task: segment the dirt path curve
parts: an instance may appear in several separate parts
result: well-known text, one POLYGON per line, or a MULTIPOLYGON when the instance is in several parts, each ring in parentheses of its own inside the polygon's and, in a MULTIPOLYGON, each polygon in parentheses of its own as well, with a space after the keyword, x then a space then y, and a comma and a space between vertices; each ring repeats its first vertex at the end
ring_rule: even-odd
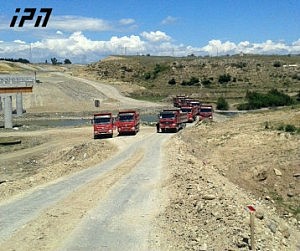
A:
MULTIPOLYGON (((101 250, 105 249, 114 250, 142 250, 149 249, 150 243, 155 243, 155 238, 152 234, 151 223, 160 208, 161 200, 158 189, 162 170, 162 153, 161 148, 163 144, 171 135, 167 134, 157 134, 152 132, 142 137, 129 137, 128 144, 117 155, 103 163, 48 184, 36 188, 21 196, 16 197, 9 201, 0 204, 0 250, 101 250)), ((124 137, 118 137, 111 140, 118 141, 123 145, 124 137)))
MULTIPOLYGON (((66 78, 69 78, 73 80, 85 83, 94 87, 101 92, 102 92, 105 97, 116 101, 117 102, 119 107, 134 108, 146 108, 161 107, 162 105, 156 103, 138 100, 123 96, 114 86, 103 83, 82 78, 78 77, 71 76, 67 74, 58 72, 56 75, 62 76, 66 78)), ((102 101, 104 100, 99 100, 102 101)))

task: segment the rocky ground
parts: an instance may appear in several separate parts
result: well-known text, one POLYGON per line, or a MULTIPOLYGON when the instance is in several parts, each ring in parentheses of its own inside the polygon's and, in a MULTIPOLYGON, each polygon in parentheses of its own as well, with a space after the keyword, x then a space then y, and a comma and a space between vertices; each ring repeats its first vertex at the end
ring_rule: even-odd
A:
POLYGON ((163 186, 170 199, 169 204, 161 215, 158 222, 161 226, 169 243, 168 250, 249 250, 251 246, 250 235, 250 214, 245 206, 252 205, 256 208, 255 219, 255 234, 256 250, 300 250, 299 191, 299 166, 300 162, 299 147, 299 136, 264 128, 264 121, 279 122, 284 114, 288 121, 299 121, 299 110, 281 111, 244 115, 218 123, 204 123, 194 127, 185 129, 172 138, 167 147, 168 173, 168 179, 163 186))

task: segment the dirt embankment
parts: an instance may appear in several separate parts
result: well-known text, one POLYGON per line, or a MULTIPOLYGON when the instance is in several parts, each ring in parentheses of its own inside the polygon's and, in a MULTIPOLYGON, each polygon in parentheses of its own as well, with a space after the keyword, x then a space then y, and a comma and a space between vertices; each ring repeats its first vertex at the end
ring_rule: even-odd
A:
POLYGON ((46 130, 1 133, 1 137, 8 137, 21 138, 23 142, 19 147, 24 149, 17 149, 19 146, 8 146, 0 147, 1 152, 0 157, 0 175, 1 179, 0 190, 0 199, 6 199, 18 193, 23 192, 28 189, 47 182, 56 180, 61 177, 78 171, 96 164, 106 159, 114 153, 118 148, 108 141, 94 141, 91 127, 71 128, 58 128, 46 130))
POLYGON ((292 134, 275 130, 276 126, 280 123, 295 123, 299 126, 300 113, 299 109, 287 109, 280 111, 274 111, 244 115, 218 123, 204 123, 198 126, 185 129, 172 138, 167 148, 168 178, 164 185, 165 190, 171 200, 165 211, 159 218, 158 224, 162 226, 164 238, 168 243, 167 250, 250 250, 250 240, 249 213, 246 209, 246 205, 254 205, 257 211, 255 221, 255 238, 257 250, 300 250, 299 198, 300 192, 299 180, 300 148, 299 134, 292 134), (274 125, 274 129, 266 129, 264 124, 267 120, 269 125, 274 125))

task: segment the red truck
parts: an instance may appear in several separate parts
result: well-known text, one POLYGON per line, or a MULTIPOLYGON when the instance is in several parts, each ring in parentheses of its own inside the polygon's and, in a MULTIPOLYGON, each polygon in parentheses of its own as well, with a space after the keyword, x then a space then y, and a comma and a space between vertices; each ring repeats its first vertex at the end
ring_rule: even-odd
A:
POLYGON ((183 112, 178 108, 175 108, 171 109, 164 109, 161 113, 160 111, 158 125, 162 132, 174 131, 176 132, 182 129, 186 126, 186 122, 188 121, 188 117, 187 113, 183 112))
POLYGON ((139 131, 140 125, 140 116, 138 112, 134 110, 127 110, 123 111, 119 111, 118 116, 117 114, 116 124, 119 135, 124 134, 134 134, 134 135, 139 131))
POLYGON ((184 106, 180 108, 182 112, 188 113, 187 114, 188 118, 188 122, 194 122, 199 111, 198 107, 194 106, 184 106))
POLYGON ((205 119, 207 118, 212 120, 213 118, 213 109, 212 105, 201 105, 199 112, 200 121, 201 120, 205 119))
POLYGON ((197 115, 199 115, 200 108, 201 106, 201 102, 198 100, 192 100, 189 104, 189 106, 196 107, 197 111, 197 115))
POLYGON ((94 132, 94 139, 95 139, 101 136, 106 136, 113 137, 114 123, 114 119, 112 113, 108 112, 106 113, 100 113, 94 114, 93 122, 94 132))
POLYGON ((188 98, 187 96, 183 95, 177 95, 177 96, 173 98, 173 106, 176 107, 181 107, 183 102, 184 102, 184 100, 188 98))

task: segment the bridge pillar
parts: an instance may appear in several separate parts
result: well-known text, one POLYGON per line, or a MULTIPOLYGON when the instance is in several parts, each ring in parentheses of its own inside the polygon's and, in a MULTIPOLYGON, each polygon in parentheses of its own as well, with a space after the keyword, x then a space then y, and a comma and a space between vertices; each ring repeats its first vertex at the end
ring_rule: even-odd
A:
POLYGON ((23 104, 22 93, 17 93, 16 98, 16 108, 17 116, 21 116, 23 113, 23 104))
POLYGON ((7 128, 11 128, 13 127, 12 122, 12 96, 11 96, 8 95, 3 97, 4 101, 4 127, 7 128))

